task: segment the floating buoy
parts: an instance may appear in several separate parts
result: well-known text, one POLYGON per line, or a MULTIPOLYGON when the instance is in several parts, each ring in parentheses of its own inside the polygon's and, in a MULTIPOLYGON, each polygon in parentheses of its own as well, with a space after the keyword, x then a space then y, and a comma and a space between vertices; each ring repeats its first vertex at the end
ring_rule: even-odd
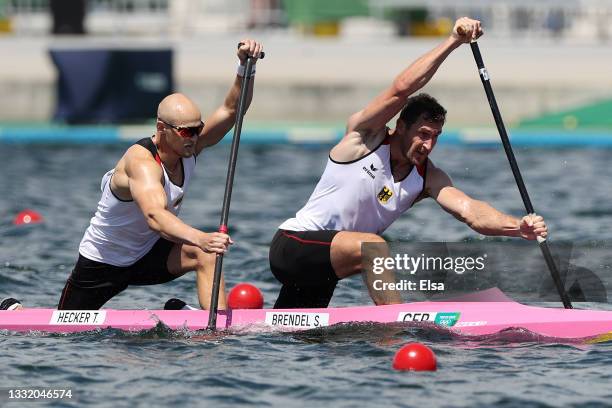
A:
POLYGON ((253 285, 246 283, 238 283, 230 292, 228 298, 228 305, 230 309, 261 309, 263 306, 263 296, 260 290, 253 285))
POLYGON ((435 371, 437 368, 436 358, 434 352, 428 347, 420 343, 409 343, 398 350, 393 359, 393 368, 397 370, 420 371, 435 371))
POLYGON ((37 212, 33 210, 29 209, 25 209, 16 215, 13 221, 13 225, 17 225, 32 224, 39 223, 43 222, 43 217, 37 212))

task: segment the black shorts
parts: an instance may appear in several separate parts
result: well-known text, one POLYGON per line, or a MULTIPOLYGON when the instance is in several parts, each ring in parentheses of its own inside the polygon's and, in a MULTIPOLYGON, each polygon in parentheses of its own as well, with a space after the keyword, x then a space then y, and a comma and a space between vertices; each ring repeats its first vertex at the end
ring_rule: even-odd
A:
POLYGON ((175 244, 170 241, 160 238, 148 253, 131 266, 119 267, 91 260, 79 254, 78 260, 62 292, 58 307, 59 310, 98 310, 110 299, 124 290, 130 285, 151 285, 169 282, 180 276, 169 273, 167 266, 167 262, 171 249, 175 244))
POLYGON ((330 251, 332 240, 339 231, 296 231, 278 230, 271 244, 269 256, 271 270, 274 275, 283 285, 274 308, 302 308, 327 307, 337 284, 338 279, 331 264, 330 251))

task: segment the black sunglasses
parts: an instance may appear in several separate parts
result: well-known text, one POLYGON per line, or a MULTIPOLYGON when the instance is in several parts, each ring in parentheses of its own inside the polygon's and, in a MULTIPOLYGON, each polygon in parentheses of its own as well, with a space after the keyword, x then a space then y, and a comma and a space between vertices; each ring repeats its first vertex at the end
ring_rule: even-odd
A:
POLYGON ((205 125, 204 121, 200 121, 200 124, 196 126, 185 127, 181 126, 177 126, 169 123, 165 121, 160 118, 158 118, 159 121, 172 128, 176 130, 179 135, 184 138, 190 138, 195 136, 198 137, 205 125))

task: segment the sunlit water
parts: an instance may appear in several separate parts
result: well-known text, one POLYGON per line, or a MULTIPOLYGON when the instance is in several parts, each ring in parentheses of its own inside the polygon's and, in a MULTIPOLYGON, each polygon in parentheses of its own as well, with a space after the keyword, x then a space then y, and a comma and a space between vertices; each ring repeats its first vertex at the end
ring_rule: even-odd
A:
MULTIPOLYGON (((612 345, 552 344, 531 337, 463 339, 438 330, 414 327, 349 325, 298 334, 267 332, 194 333, 172 332, 160 327, 144 333, 124 333, 112 330, 68 335, 0 333, 2 353, 1 387, 44 387, 73 389, 73 400, 41 402, 39 406, 238 406, 372 406, 380 404, 396 406, 580 406, 610 406, 612 345), (434 373, 402 373, 391 370, 392 356, 402 344, 416 340, 430 345, 438 355, 439 370, 434 373)), ((2 174, 0 209, 0 297, 15 296, 31 307, 54 307, 77 254, 79 241, 98 200, 100 178, 118 159, 126 146, 3 146, 0 150, 2 174), (12 227, 11 218, 23 208, 34 208, 46 218, 43 224, 25 227, 12 227)), ((236 243, 224 261, 228 286, 244 280, 256 284, 264 293, 266 307, 271 307, 280 288, 268 269, 267 248, 276 227, 298 209, 309 196, 325 164, 327 148, 288 146, 267 147, 245 146, 241 148, 230 218, 231 234, 236 243)), ((611 150, 520 150, 516 151, 534 206, 546 217, 553 239, 586 242, 612 240, 611 150)), ((457 186, 475 197, 488 201, 505 212, 522 215, 522 203, 501 149, 458 149, 439 146, 432 159, 449 173, 457 186)), ((201 156, 181 213, 186 222, 209 232, 218 226, 229 147, 215 147, 201 156)), ((416 206, 385 233, 391 241, 460 241, 478 236, 431 202, 422 202, 416 206)), ((176 296, 196 304, 193 275, 189 275, 166 285, 130 288, 107 304, 109 308, 161 308, 166 299, 176 296)), ((338 306, 363 304, 366 299, 360 278, 341 281, 331 305, 338 306)))

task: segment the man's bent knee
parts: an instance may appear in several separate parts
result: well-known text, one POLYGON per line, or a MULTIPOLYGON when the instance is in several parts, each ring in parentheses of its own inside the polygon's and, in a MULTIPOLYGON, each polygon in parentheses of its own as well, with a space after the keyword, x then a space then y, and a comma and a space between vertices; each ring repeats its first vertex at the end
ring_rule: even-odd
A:
POLYGON ((203 271, 212 265, 214 266, 216 256, 215 254, 207 253, 198 247, 184 244, 180 248, 180 266, 175 264, 173 269, 178 268, 183 273, 194 271, 203 271))
POLYGON ((359 233, 350 240, 349 248, 350 248, 348 252, 352 255, 354 262, 361 261, 364 254, 364 252, 369 253, 367 244, 377 244, 370 247, 380 250, 384 244, 385 249, 387 244, 383 238, 378 235, 374 234, 366 233, 359 233))
POLYGON ((386 249, 386 241, 378 235, 370 233, 344 232, 340 232, 332 242, 331 253, 331 261, 337 276, 341 279, 361 272, 363 268, 362 261, 365 254, 366 258, 370 252, 369 248, 378 248, 379 252, 382 243, 386 249), (369 247, 363 244, 379 244, 369 247))
POLYGON ((199 248, 195 247, 190 256, 195 262, 195 269, 199 271, 207 268, 215 263, 216 259, 216 255, 212 253, 205 252, 199 248))
POLYGON ((370 244, 377 244, 376 246, 372 245, 372 247, 381 248, 381 245, 387 245, 386 241, 378 235, 374 234, 363 234, 360 238, 357 243, 359 256, 361 257, 364 255, 364 251, 367 252, 368 248, 363 246, 370 244))

